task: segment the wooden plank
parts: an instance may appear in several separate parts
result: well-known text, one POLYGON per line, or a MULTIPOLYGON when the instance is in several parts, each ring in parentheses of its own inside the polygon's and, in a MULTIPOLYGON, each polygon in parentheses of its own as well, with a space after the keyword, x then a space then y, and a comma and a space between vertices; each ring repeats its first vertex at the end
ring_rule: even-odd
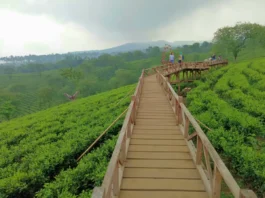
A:
POLYGON ((149 115, 139 115, 138 114, 137 119, 147 120, 162 121, 160 122, 169 121, 173 122, 175 121, 176 123, 176 117, 170 116, 165 117, 167 116, 160 116, 160 117, 149 115))
POLYGON ((171 113, 162 114, 160 113, 161 114, 156 114, 145 112, 138 112, 137 115, 137 119, 139 115, 140 116, 148 116, 154 118, 162 118, 167 117, 165 118, 174 117, 175 118, 176 117, 174 113, 173 112, 171 113))
POLYGON ((200 176, 197 170, 198 169, 166 169, 148 168, 125 168, 124 174, 124 178, 165 178, 192 179, 200 179, 200 176))
POLYGON ((175 120, 165 120, 158 122, 157 120, 147 119, 136 119, 136 125, 146 125, 144 126, 148 125, 155 126, 153 125, 158 126, 175 126, 177 125, 175 120))
POLYGON ((127 159, 165 159, 169 160, 174 159, 174 160, 181 159, 192 159, 189 153, 184 153, 168 152, 164 153, 166 152, 132 152, 130 151, 127 156, 127 159))
POLYGON ((160 114, 171 114, 172 116, 173 111, 171 110, 172 111, 163 110, 149 109, 141 109, 143 108, 137 110, 139 111, 137 112, 141 113, 145 113, 160 114))
POLYGON ((141 99, 140 102, 140 104, 143 104, 152 105, 153 103, 161 105, 169 105, 169 101, 165 99, 161 100, 154 100, 148 99, 150 100, 141 99), (152 101, 152 104, 150 104, 150 101, 152 101))
POLYGON ((143 126, 135 125, 134 128, 136 130, 140 129, 143 130, 141 129, 156 130, 173 130, 180 131, 179 126, 143 126))
POLYGON ((160 107, 158 108, 170 108, 171 107, 169 103, 165 104, 157 103, 152 102, 150 105, 150 102, 146 102, 144 103, 139 103, 139 107, 143 107, 154 108, 160 107))
POLYGON ((173 130, 175 129, 169 130, 171 129, 166 130, 160 129, 156 130, 152 129, 135 129, 133 132, 133 134, 145 134, 149 135, 147 134, 153 135, 151 134, 156 135, 172 135, 177 134, 182 135, 179 130, 173 130))
POLYGON ((179 133, 178 135, 169 135, 161 134, 163 135, 159 134, 134 134, 132 135, 132 139, 149 139, 164 140, 162 139, 167 140, 175 140, 182 139, 180 140, 185 139, 182 137, 184 136, 179 133))
POLYGON ((119 197, 120 198, 196 198, 207 198, 209 197, 206 192, 196 192, 178 191, 135 191, 125 190, 121 190, 119 197))
POLYGON ((122 190, 128 189, 126 190, 176 190, 195 191, 205 191, 204 185, 203 184, 201 180, 183 179, 158 179, 138 178, 124 178, 121 187, 122 190))
POLYGON ((167 110, 172 112, 171 106, 170 105, 164 106, 149 105, 141 105, 139 110, 142 109, 155 110, 159 111, 158 110, 160 111, 161 110, 167 110))
POLYGON ((135 139, 131 139, 130 144, 131 145, 186 145, 186 142, 183 140, 147 140, 135 139))
POLYGON ((168 104, 169 105, 162 105, 156 104, 152 105, 148 104, 140 104, 139 107, 140 109, 144 108, 142 109, 149 109, 153 110, 151 109, 161 110, 165 110, 172 111, 171 108, 172 107, 168 104))
POLYGON ((125 167, 134 168, 138 168, 136 167, 143 168, 180 168, 191 169, 195 169, 195 166, 192 160, 150 160, 134 159, 131 159, 127 160, 125 167))

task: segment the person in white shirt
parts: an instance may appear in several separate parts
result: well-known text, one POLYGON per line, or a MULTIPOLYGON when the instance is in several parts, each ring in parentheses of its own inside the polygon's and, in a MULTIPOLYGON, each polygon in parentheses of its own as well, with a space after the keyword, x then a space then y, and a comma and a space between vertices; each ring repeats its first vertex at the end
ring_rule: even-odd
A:
POLYGON ((172 63, 174 63, 174 56, 172 51, 169 57, 169 61, 172 63))

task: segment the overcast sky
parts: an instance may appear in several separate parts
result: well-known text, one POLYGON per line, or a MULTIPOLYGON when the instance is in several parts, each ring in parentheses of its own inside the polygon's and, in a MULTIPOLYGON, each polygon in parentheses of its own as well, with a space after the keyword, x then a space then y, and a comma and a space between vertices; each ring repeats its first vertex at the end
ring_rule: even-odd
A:
POLYGON ((228 25, 233 25, 239 21, 255 22, 265 25, 265 0, 175 0, 0 0, 0 56, 35 54, 58 53, 62 53, 72 51, 100 49, 108 48, 128 42, 132 42, 158 40, 177 41, 186 40, 211 40, 214 32, 220 27, 228 25))

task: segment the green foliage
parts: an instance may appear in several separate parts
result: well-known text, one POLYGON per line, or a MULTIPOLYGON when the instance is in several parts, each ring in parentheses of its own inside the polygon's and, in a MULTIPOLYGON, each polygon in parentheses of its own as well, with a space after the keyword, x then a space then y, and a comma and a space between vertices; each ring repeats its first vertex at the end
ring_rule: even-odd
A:
POLYGON ((14 72, 15 72, 15 68, 11 66, 6 66, 4 69, 4 73, 8 75, 9 79, 11 79, 14 72))
MULTIPOLYGON (((95 150, 92 158, 94 162, 83 160, 77 165, 75 160, 115 119, 129 104, 130 97, 124 98, 136 85, 121 88, 108 92, 99 94, 91 97, 78 100, 43 111, 6 122, 0 123, 0 190, 2 197, 21 197, 22 195, 28 197, 33 197, 36 192, 40 190, 45 182, 48 189, 56 188, 60 191, 60 196, 67 195, 66 189, 71 193, 81 193, 80 189, 91 189, 94 183, 98 185, 102 178, 115 141, 115 137, 120 129, 123 121, 118 122, 98 144, 102 144, 105 140, 113 137, 112 142, 102 146, 103 149, 95 150), (58 173, 59 175, 54 184, 48 184, 58 173), (87 171, 84 178, 84 174, 78 175, 80 171, 87 171), (71 180, 76 182, 71 187, 71 180), (97 158, 100 152, 103 157, 97 158), (120 101, 119 106, 115 105, 120 101)), ((44 190, 45 196, 49 197, 59 192, 44 190)), ((91 159, 86 157, 83 159, 91 159)))
POLYGON ((11 101, 3 101, 1 102, 0 100, 0 118, 1 116, 8 120, 10 120, 13 115, 14 117, 14 115, 16 112, 16 108, 12 103, 11 101))
POLYGON ((238 56, 238 55, 242 50, 242 49, 246 47, 249 40, 253 40, 258 39, 260 40, 265 39, 265 36, 260 33, 265 29, 265 26, 257 25, 259 24, 243 23, 238 23, 233 27, 224 27, 217 30, 214 35, 213 42, 215 44, 215 48, 216 50, 221 49, 225 49, 233 54, 234 59, 236 60, 238 56))
MULTIPOLYGON (((13 95, 17 97, 9 98, 18 110, 14 117, 21 116, 67 102, 69 100, 65 98, 64 93, 73 94, 77 91, 80 91, 78 98, 84 97, 133 83, 136 83, 143 68, 148 68, 154 65, 158 65, 161 57, 147 58, 158 54, 158 50, 156 47, 148 48, 148 53, 131 52, 119 54, 114 56, 108 55, 103 55, 96 59, 84 60, 79 66, 69 67, 70 64, 74 64, 70 58, 68 63, 64 61, 64 69, 47 71, 41 71, 41 79, 38 72, 35 68, 36 64, 30 64, 26 66, 20 66, 28 72, 31 71, 34 73, 26 74, 13 74, 12 80, 5 75, 0 76, 0 91, 0 96, 4 95, 13 95), (127 57, 131 54, 131 58, 127 57), (131 61, 127 62, 127 58, 131 61), (140 60, 133 61, 138 58, 140 60), (12 99, 15 98, 16 102, 12 99)), ((47 65, 41 64, 40 67, 44 70, 47 65)))
POLYGON ((210 73, 203 77, 202 81, 197 83, 197 87, 188 93, 188 106, 193 115, 214 130, 207 132, 207 136, 220 154, 226 158, 229 163, 225 164, 234 172, 236 176, 242 178, 246 186, 251 188, 260 195, 265 192, 265 177, 264 173, 265 161, 265 156, 264 152, 265 144, 264 140, 265 134, 265 107, 264 103, 265 99, 263 90, 261 88, 263 84, 264 74, 255 71, 263 70, 264 58, 241 62, 237 64, 232 64, 224 68, 210 71, 210 73))
MULTIPOLYGON (((96 186, 100 186, 104 177, 106 170, 117 140, 117 136, 113 136, 113 138, 107 141, 101 146, 95 150, 84 157, 78 164, 76 168, 70 169, 65 170, 60 172, 60 174, 56 176, 55 181, 45 184, 43 189, 37 193, 37 197, 46 198, 44 197, 54 198, 59 197, 66 193, 72 196, 77 195, 83 191, 90 189, 91 194, 91 187, 96 186)), ((84 196, 84 191, 83 194, 79 196, 84 196)))
POLYGON ((39 95, 40 105, 44 105, 47 104, 49 108, 51 105, 51 103, 53 98, 54 92, 52 88, 48 87, 44 88, 39 89, 39 95))

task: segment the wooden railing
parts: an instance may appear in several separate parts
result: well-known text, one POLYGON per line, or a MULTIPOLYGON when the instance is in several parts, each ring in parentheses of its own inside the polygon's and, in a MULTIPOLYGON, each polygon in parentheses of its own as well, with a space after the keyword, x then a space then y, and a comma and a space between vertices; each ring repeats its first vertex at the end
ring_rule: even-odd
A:
POLYGON ((161 71, 160 72, 164 75, 168 75, 172 73, 173 73, 187 69, 200 69, 202 70, 211 68, 213 66, 224 64, 228 64, 228 61, 226 60, 219 60, 221 61, 215 60, 217 61, 201 62, 184 62, 180 64, 178 63, 173 63, 173 64, 169 62, 170 63, 165 63, 164 65, 156 67, 155 70, 161 71))
POLYGON ((95 187, 93 191, 92 198, 109 198, 113 197, 118 196, 120 189, 121 182, 123 174, 125 162, 127 155, 130 139, 132 132, 136 119, 136 114, 139 104, 140 97, 144 81, 144 75, 147 73, 151 73, 153 71, 143 70, 139 79, 139 81, 132 99, 130 104, 121 130, 115 147, 110 161, 101 187, 95 187))
POLYGON ((255 198, 257 197, 253 191, 249 190, 240 189, 237 183, 229 171, 216 151, 199 125, 186 107, 183 103, 182 97, 177 95, 168 80, 168 78, 163 76, 161 72, 157 69, 157 78, 160 84, 164 89, 176 116, 177 122, 188 146, 194 162, 196 165, 197 170, 198 170, 203 181, 209 196, 215 198, 219 198, 221 194, 221 184, 223 179, 230 190, 234 197, 239 198, 255 198), (191 135, 189 132, 192 125, 194 131, 191 135), (195 145, 192 140, 195 138, 197 138, 195 145))

